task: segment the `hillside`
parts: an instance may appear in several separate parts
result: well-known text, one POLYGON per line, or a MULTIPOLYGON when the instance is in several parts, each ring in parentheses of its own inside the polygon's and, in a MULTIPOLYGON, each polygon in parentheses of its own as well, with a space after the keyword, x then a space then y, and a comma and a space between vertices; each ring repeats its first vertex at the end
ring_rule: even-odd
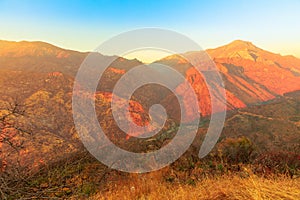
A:
MULTIPOLYGON (((207 52, 215 62, 225 84, 227 100, 227 109, 232 110, 272 99, 287 92, 299 90, 300 70, 300 60, 292 56, 283 56, 260 49, 251 43, 245 41, 237 40, 229 44, 215 49, 208 49, 207 52)), ((0 69, 24 71, 37 72, 41 73, 58 72, 74 77, 77 71, 87 54, 69 50, 65 50, 43 42, 18 42, 0 41, 0 69)), ((183 74, 197 92, 200 107, 203 115, 210 115, 210 95, 204 82, 209 80, 211 85, 215 87, 213 95, 218 99, 218 91, 221 86, 217 84, 214 80, 203 67, 209 65, 204 63, 201 64, 202 52, 185 52, 182 57, 178 55, 173 55, 155 62, 155 63, 166 64, 183 74), (201 76, 183 57, 187 57, 195 63, 200 63, 202 74, 201 76), (211 77, 206 80, 203 76, 211 77)), ((115 57, 116 59, 111 65, 111 71, 107 71, 99 85, 99 90, 102 91, 112 92, 114 85, 121 76, 134 66, 143 65, 137 60, 129 60, 122 58, 115 57)), ((147 86, 142 89, 147 92, 136 92, 143 105, 150 105, 156 103, 169 101, 172 95, 165 88, 158 86, 147 86)), ((104 60, 111 57, 98 54, 104 60)))
MULTIPOLYGON (((78 148, 78 138, 72 120, 72 114, 71 101, 74 77, 76 71, 87 54, 69 50, 65 50, 43 42, 18 42, 0 41, 0 69, 2 69, 0 78, 1 90, 2 109, 6 109, 8 103, 16 100, 25 105, 25 109, 29 114, 30 124, 34 125, 30 128, 36 138, 32 142, 37 144, 34 149, 43 149, 48 142, 45 152, 54 151, 60 152, 59 146, 72 152, 78 148)), ((248 42, 237 40, 227 45, 214 49, 208 49, 208 53, 214 60, 224 81, 227 98, 226 106, 229 111, 253 105, 263 104, 288 92, 300 89, 299 81, 300 77, 296 72, 299 68, 300 59, 290 56, 282 56, 265 51, 248 42), (278 82, 279 76, 283 79, 278 82)), ((155 103, 162 103, 166 108, 169 118, 166 129, 179 120, 180 112, 179 106, 172 93, 165 88, 157 85, 147 85, 138 89, 134 94, 131 105, 132 116, 136 123, 147 124, 149 119, 147 112, 148 108, 155 103)), ((116 61, 106 70, 100 82, 96 96, 99 100, 98 113, 110 135, 118 142, 117 138, 125 135, 116 125, 113 121, 109 106, 112 91, 116 83, 129 69, 142 63, 137 60, 131 60, 115 57, 116 61)), ((172 55, 156 62, 169 65, 184 75, 198 95, 200 109, 203 116, 211 115, 210 100, 210 95, 206 86, 204 77, 197 72, 194 67, 179 55, 172 55)), ((261 133, 253 133, 253 130, 240 130, 236 124, 242 123, 251 120, 256 116, 252 115, 247 115, 247 111, 238 112, 236 116, 231 118, 232 125, 225 126, 224 132, 228 132, 229 135, 240 134, 248 135, 261 133), (239 134, 232 130, 227 131, 226 127, 244 132, 239 134)), ((202 52, 189 52, 182 55, 192 60, 197 60, 193 63, 201 63, 202 52)), ((221 86, 215 83, 213 77, 210 84, 216 84, 212 95, 218 95, 218 91, 221 86)), ((265 123, 274 123, 266 118, 260 118, 260 122, 267 119, 265 123)), ((297 119, 296 110, 294 114, 287 118, 297 119)), ((98 54, 104 60, 110 57, 98 54)), ((290 108, 281 107, 282 113, 290 108)), ((207 74, 209 69, 203 69, 202 73, 207 74)), ((181 86, 179 84, 178 89, 183 96, 184 91, 180 91, 181 86)), ((264 129, 272 126, 263 124, 264 129)), ((141 79, 148 74, 140 74, 141 79)), ((275 128, 268 131, 272 135, 275 128)), ((189 99, 185 99, 188 108, 189 99)), ((271 105, 269 110, 276 110, 271 105)), ((288 137, 293 142, 293 138, 288 137)), ((29 149, 25 151, 31 153, 29 149)), ((287 105, 295 105, 290 103, 287 105)))
MULTIPOLYGON (((261 49, 248 42, 237 40, 227 45, 214 49, 207 50, 208 55, 213 59, 225 84, 226 95, 227 97, 226 102, 228 110, 245 107, 249 105, 260 103, 267 101, 288 92, 300 89, 300 79, 299 72, 300 60, 292 56, 281 56, 261 49)), ((205 81, 209 81, 209 84, 214 86, 215 90, 213 95, 218 98, 216 90, 221 87, 209 74, 209 68, 206 69, 205 66, 209 66, 202 62, 203 52, 188 52, 181 55, 171 55, 156 62, 172 66, 182 73, 193 87, 198 96, 200 108, 204 115, 210 115, 210 95, 206 86, 205 81), (199 66, 194 66, 199 68, 203 74, 199 74, 184 58, 184 56, 195 63, 199 63, 199 66)))
POLYGON ((256 83, 265 87, 271 92, 273 93, 282 95, 284 93, 295 90, 299 89, 299 84, 300 68, 300 59, 292 56, 283 56, 266 51, 259 48, 255 46, 251 43, 237 40, 227 45, 214 49, 207 50, 208 54, 218 63, 228 66, 232 68, 240 68, 240 70, 243 70, 243 74, 256 83))
MULTIPOLYGON (((47 169, 51 166, 81 155, 84 150, 74 126, 72 115, 72 94, 75 74, 87 54, 59 48, 47 43, 37 42, 16 42, 0 41, 0 117, 1 121, 0 154, 0 170, 1 176, 10 178, 14 177, 16 170, 29 179, 40 168, 47 169), (15 115, 10 112, 15 112, 13 105, 18 105, 23 112, 15 115)), ((283 56, 263 50, 248 42, 240 41, 235 41, 227 45, 207 51, 216 64, 218 70, 225 83, 227 114, 224 129, 217 145, 208 159, 215 159, 223 165, 223 157, 214 157, 220 149, 229 144, 239 142, 249 145, 255 149, 255 157, 248 158, 247 162, 261 162, 272 152, 280 154, 299 155, 300 149, 300 110, 299 59, 291 56, 283 56), (260 159, 260 155, 266 156, 260 159)), ((179 119, 181 114, 178 102, 170 91, 164 87, 157 85, 146 85, 137 89, 130 101, 129 106, 130 116, 136 124, 143 126, 149 124, 150 118, 148 114, 149 107, 157 102, 165 106, 168 118, 163 129, 155 136, 149 139, 138 139, 134 137, 128 137, 117 125, 114 121, 110 105, 113 90, 116 83, 123 75, 135 66, 142 65, 152 71, 151 65, 143 65, 139 60, 129 60, 115 56, 116 59, 104 73, 97 88, 96 95, 88 92, 75 94, 80 98, 87 98, 95 100, 97 117, 107 136, 116 144, 125 149, 136 152, 144 152, 156 150, 167 144, 177 132, 179 119)), ((224 101, 218 95, 223 86, 216 82, 216 78, 209 73, 209 65, 202 65, 202 75, 180 55, 173 55, 154 62, 168 65, 183 74, 196 92, 198 98, 202 116, 197 136, 189 151, 172 166, 176 172, 186 168, 190 169, 190 159, 195 159, 207 130, 211 113, 210 95, 217 97, 218 101, 224 101), (214 87, 211 95, 205 85, 205 77, 209 77, 209 81, 214 87)), ((72 164, 71 174, 66 176, 63 184, 72 187, 65 182, 78 178, 84 180, 82 172, 98 165, 101 173, 106 173, 104 166, 96 161, 84 161, 80 170, 75 172, 72 164)), ((188 52, 182 55, 197 62, 201 64, 203 52, 188 52)), ((180 83, 176 89, 184 99, 185 107, 189 106, 189 97, 185 93, 185 83, 180 83)), ((49 185, 43 189, 40 185, 46 180, 32 184, 44 195, 45 190, 52 189, 49 185)), ((287 169, 289 174, 297 173, 284 167, 277 170, 281 172, 287 169)), ((209 160, 205 165, 212 167, 214 172, 218 165, 211 165, 209 160)), ((97 54, 103 61, 112 57, 97 54)), ((147 78, 148 73, 142 73, 139 78, 147 78)), ((121 107, 127 106, 121 100, 117 106, 121 107)), ((106 178, 95 176, 98 181, 106 178)), ((10 184, 14 185, 14 179, 10 179, 10 184)), ((225 166, 231 169, 235 167, 225 166)))
MULTIPOLYGON (((46 73, 58 71, 71 76, 75 76, 79 67, 88 54, 88 52, 86 53, 63 49, 47 43, 41 42, 30 42, 24 41, 18 42, 6 41, 0 40, 0 69, 9 70, 25 71, 46 73)), ((127 60, 123 58, 119 58, 115 56, 116 60, 112 65, 116 68, 129 69, 133 66, 141 64, 142 63, 136 60, 127 60)), ((99 57, 105 58, 109 58, 109 56, 104 56, 99 53, 99 57)))

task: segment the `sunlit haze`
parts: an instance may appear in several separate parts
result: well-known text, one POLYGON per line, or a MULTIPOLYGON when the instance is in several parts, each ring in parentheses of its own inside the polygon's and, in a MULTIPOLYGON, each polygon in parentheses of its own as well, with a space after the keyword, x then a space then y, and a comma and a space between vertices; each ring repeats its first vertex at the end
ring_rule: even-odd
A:
POLYGON ((172 55, 172 53, 157 49, 146 49, 142 50, 142 49, 140 50, 136 50, 125 54, 120 56, 124 57, 128 59, 133 59, 137 58, 145 63, 151 63, 155 61, 171 55, 172 55))

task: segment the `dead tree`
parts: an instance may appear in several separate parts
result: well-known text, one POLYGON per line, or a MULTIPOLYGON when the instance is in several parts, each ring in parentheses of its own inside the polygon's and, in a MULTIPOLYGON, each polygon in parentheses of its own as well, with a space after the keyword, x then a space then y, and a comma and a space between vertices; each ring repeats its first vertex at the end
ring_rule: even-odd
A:
POLYGON ((30 134, 22 125, 22 120, 19 120, 24 117, 25 113, 25 107, 21 104, 16 101, 8 104, 5 108, 0 110, 0 199, 5 199, 8 193, 12 190, 11 185, 18 179, 20 174, 19 161, 19 155, 20 151, 23 147, 23 142, 20 138, 25 134, 30 134), (7 161, 12 155, 16 158, 14 167, 8 171, 7 166, 8 162, 7 161))

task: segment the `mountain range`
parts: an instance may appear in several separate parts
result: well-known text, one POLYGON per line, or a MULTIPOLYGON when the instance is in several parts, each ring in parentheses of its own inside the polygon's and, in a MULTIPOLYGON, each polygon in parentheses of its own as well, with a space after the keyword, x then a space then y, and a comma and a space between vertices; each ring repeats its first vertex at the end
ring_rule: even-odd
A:
MULTIPOLYGON (((202 115, 208 117, 212 114, 211 109, 210 94, 218 98, 218 90, 223 86, 226 93, 226 105, 229 112, 225 125, 225 135, 234 135, 247 134, 254 138, 262 134, 255 126, 262 127, 267 124, 266 132, 271 135, 269 141, 275 138, 279 148, 285 145, 280 142, 278 131, 285 131, 286 137, 282 141, 295 145, 299 144, 299 105, 298 96, 288 97, 286 95, 300 90, 300 59, 292 56, 283 56, 269 52, 257 47, 250 42, 236 40, 224 46, 205 50, 214 62, 224 82, 224 86, 219 84, 212 78, 211 83, 215 88, 213 92, 209 93, 203 76, 184 57, 197 61, 203 52, 187 52, 180 55, 172 55, 156 61, 153 63, 165 64, 180 72, 192 86, 198 98, 202 115), (276 128, 273 123, 287 123, 286 127, 276 128), (246 120, 251 121, 251 127, 241 128, 246 120), (287 116, 280 116, 275 113, 284 115, 285 111, 291 114, 287 116), (254 122, 258 119, 263 119, 267 122, 254 122), (276 115, 276 120, 273 120, 272 114, 276 115), (277 111, 277 109, 284 109, 284 111, 277 111), (252 114, 252 110, 259 112, 252 114), (275 129, 269 130, 273 125, 275 129)), ((39 165, 44 162, 49 162, 76 151, 82 147, 78 139, 72 119, 72 93, 74 78, 81 64, 89 53, 63 49, 43 42, 22 42, 0 41, 0 97, 1 113, 5 112, 8 104, 13 101, 17 101, 24 105, 27 115, 18 120, 19 124, 29 130, 33 135, 21 135, 14 138, 14 140, 23 141, 25 146, 21 151, 23 162, 39 165)), ((117 126, 113 121, 110 105, 112 91, 117 81, 128 71, 138 65, 147 65, 136 59, 130 60, 116 56, 112 57, 116 59, 105 72, 99 83, 95 96, 97 113, 99 122, 104 128, 108 136, 117 143, 125 148, 130 140, 117 126), (121 143, 120 138, 128 138, 121 143)), ((156 85, 145 85, 136 91, 130 101, 130 112, 134 122, 140 125, 146 125, 149 121, 147 110, 155 103, 161 103, 165 107, 169 117, 166 123, 166 127, 170 127, 178 122, 181 113, 174 95, 166 88, 156 85)), ((2 158, 13 153, 13 149, 1 151, 2 158)), ((181 95, 185 93, 184 88, 179 85, 177 90, 181 90, 181 95)), ((189 99, 184 99, 185 107, 189 108, 189 99)), ((112 58, 99 53, 98 56, 104 59, 112 58)), ((265 141, 260 141, 263 147, 265 141)), ((140 76, 147 76, 147 73, 140 76)), ((13 160, 13 156, 8 158, 13 160)))
MULTIPOLYGON (((299 83, 300 77, 300 59, 292 56, 283 56, 266 51, 257 47, 250 42, 237 40, 215 49, 209 49, 206 51, 213 60, 222 76, 225 86, 227 97, 227 103, 228 109, 243 107, 250 104, 266 101, 288 92, 300 89, 299 83)), ((8 70, 38 72, 42 73, 59 72, 74 77, 80 65, 88 54, 75 51, 67 50, 42 42, 18 42, 0 41, 0 69, 8 70)), ((200 74, 197 74, 191 65, 180 56, 173 55, 154 62, 157 63, 166 64, 173 67, 184 75, 188 81, 194 80, 193 87, 199 87, 203 81, 200 74)), ((107 86, 102 86, 102 90, 112 90, 111 86, 108 82, 116 81, 118 77, 130 69, 143 63, 137 60, 129 60, 121 57, 117 58, 105 75, 111 77, 103 84, 107 86)), ((200 57, 198 52, 190 52, 182 55, 190 57, 188 59, 196 59, 200 57)), ((99 54, 99 56, 106 57, 106 56, 99 54)), ((206 107, 202 110, 209 110, 206 107)), ((202 85, 201 88, 206 88, 202 85)), ((201 95, 203 96, 203 90, 201 95)))

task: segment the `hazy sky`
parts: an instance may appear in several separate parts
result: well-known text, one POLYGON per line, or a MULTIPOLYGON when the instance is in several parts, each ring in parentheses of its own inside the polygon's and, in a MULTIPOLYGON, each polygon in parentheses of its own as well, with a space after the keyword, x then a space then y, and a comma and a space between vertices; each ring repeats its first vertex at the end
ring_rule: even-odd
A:
POLYGON ((300 0, 268 0, 264 1, 254 0, 223 1, 179 0, 94 0, 77 1, 47 0, 0 0, 0 40, 15 40, 44 41, 66 48, 83 51, 91 51, 107 39, 122 32, 138 28, 149 27, 156 27, 170 29, 189 36, 204 48, 216 47, 230 42, 236 39, 251 41, 257 46, 277 53, 294 55, 300 58, 300 0))

